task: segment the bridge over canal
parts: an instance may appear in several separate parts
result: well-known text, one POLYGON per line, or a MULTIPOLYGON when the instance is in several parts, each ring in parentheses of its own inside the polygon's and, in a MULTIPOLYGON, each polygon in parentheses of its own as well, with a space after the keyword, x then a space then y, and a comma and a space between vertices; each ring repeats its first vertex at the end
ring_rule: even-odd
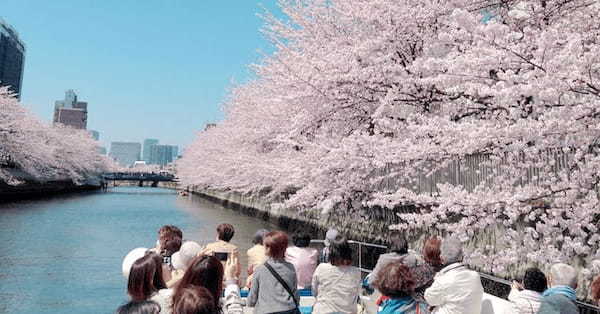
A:
POLYGON ((144 184, 144 182, 152 182, 150 187, 157 187, 159 182, 177 182, 177 178, 173 174, 166 172, 157 172, 159 173, 151 172, 113 172, 109 173, 104 173, 102 176, 105 182, 128 181, 134 181, 138 182, 138 186, 142 187, 144 184))

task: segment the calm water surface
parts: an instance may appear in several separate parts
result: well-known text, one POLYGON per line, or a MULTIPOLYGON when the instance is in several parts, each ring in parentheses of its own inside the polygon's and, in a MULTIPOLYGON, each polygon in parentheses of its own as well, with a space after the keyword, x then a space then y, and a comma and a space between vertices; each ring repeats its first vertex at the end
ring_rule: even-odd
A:
MULTIPOLYGON (((246 216, 194 196, 181 197, 171 190, 155 188, 119 187, 112 189, 107 193, 80 194, 49 199, 0 204, 0 313, 113 313, 118 306, 126 301, 126 282, 121 273, 121 261, 128 251, 136 247, 152 247, 156 240, 158 227, 167 224, 175 224, 183 230, 184 238, 194 240, 204 244, 214 241, 216 224, 227 222, 235 225, 236 233, 232 241, 243 252, 250 247, 252 235, 258 228, 275 229, 273 225, 256 218, 246 216)), ((246 265, 245 254, 241 254, 242 265, 246 265)))

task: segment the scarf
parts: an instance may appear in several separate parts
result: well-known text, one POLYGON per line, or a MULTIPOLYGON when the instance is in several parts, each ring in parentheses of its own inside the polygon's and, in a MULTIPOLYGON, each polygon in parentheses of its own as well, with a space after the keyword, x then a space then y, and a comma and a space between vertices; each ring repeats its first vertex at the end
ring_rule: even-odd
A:
POLYGON ((573 301, 576 301, 576 293, 574 289, 568 286, 562 285, 558 286, 557 286, 550 288, 549 288, 543 292, 542 296, 545 297, 557 294, 561 294, 567 297, 573 301))
POLYGON ((384 300, 381 304, 378 314, 389 314, 404 313, 404 311, 409 310, 416 306, 415 300, 411 297, 403 297, 405 298, 394 299, 392 298, 384 300))

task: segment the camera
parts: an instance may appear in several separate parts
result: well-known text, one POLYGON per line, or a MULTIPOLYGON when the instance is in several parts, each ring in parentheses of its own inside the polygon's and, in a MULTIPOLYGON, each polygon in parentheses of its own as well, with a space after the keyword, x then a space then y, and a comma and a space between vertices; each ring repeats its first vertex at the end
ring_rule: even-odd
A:
POLYGON ((219 261, 226 261, 228 258, 229 253, 225 252, 215 252, 214 255, 219 261))

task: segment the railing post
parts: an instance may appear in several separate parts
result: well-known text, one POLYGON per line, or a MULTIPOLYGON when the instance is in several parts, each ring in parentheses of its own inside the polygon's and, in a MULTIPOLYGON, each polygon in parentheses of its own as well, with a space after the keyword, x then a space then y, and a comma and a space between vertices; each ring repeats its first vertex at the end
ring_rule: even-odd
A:
POLYGON ((362 271, 362 243, 360 242, 358 243, 359 247, 358 253, 359 255, 359 268, 361 269, 361 273, 362 271))

